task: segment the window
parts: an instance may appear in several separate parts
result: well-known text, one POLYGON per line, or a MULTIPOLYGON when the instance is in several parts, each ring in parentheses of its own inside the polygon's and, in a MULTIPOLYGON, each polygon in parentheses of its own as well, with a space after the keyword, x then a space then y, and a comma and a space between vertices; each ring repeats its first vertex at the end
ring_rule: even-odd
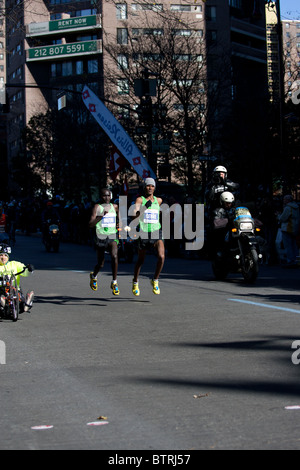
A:
POLYGON ((229 5, 233 8, 238 8, 240 11, 242 8, 242 0, 229 0, 229 5))
POLYGON ((118 67, 121 71, 122 70, 128 69, 128 57, 126 55, 122 54, 121 54, 117 56, 118 67))
POLYGON ((119 79, 118 82, 118 94, 120 95, 129 94, 129 83, 127 79, 119 79))
POLYGON ((192 31, 188 29, 183 29, 179 30, 179 29, 177 30, 173 30, 173 34, 176 36, 186 36, 188 37, 192 35, 192 31))
POLYGON ((60 77, 62 74, 61 65, 63 64, 59 63, 52 63, 51 66, 51 77, 53 78, 60 77))
POLYGON ((72 62, 68 61, 70 62, 63 62, 62 65, 62 76, 69 76, 73 75, 72 70, 72 62))
POLYGON ((98 60, 96 59, 92 59, 94 60, 88 60, 88 73, 98 73, 98 60))
POLYGON ((160 36, 164 34, 164 33, 163 29, 157 29, 147 28, 143 30, 143 34, 147 36, 160 36))
POLYGON ((83 69, 83 61, 76 61, 76 75, 79 75, 83 74, 84 70, 83 69))
POLYGON ((117 43, 121 45, 125 45, 128 44, 128 29, 126 28, 117 28, 117 43))
POLYGON ((214 6, 206 6, 206 17, 207 21, 216 21, 217 12, 216 11, 216 7, 214 6))
POLYGON ((234 8, 241 9, 242 9, 242 0, 229 0, 229 5, 234 8))
POLYGON ((209 43, 216 42, 217 40, 217 31, 213 30, 208 30, 206 34, 207 40, 209 43))
POLYGON ((188 12, 202 12, 202 6, 191 5, 175 4, 171 4, 171 11, 188 12))
POLYGON ((161 4, 151 4, 146 3, 144 4, 133 4, 131 5, 132 11, 136 12, 139 11, 157 11, 155 12, 163 11, 163 5, 161 4))
POLYGON ((116 7, 116 12, 117 20, 126 20, 128 18, 127 11, 127 4, 123 3, 125 4, 117 4, 116 7))

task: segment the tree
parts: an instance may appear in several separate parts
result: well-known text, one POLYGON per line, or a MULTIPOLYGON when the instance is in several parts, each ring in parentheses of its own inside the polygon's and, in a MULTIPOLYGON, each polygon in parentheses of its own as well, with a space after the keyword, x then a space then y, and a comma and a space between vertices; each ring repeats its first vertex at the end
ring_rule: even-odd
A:
MULTIPOLYGON (((229 72, 226 62, 226 53, 215 64, 215 73, 209 82, 208 73, 207 42, 203 40, 203 31, 198 23, 193 23, 188 16, 178 11, 164 12, 158 5, 143 2, 135 4, 139 15, 139 25, 133 23, 126 39, 119 38, 120 45, 107 32, 104 38, 104 50, 111 60, 104 74, 108 78, 105 92, 114 97, 114 90, 118 87, 122 100, 131 110, 138 107, 141 101, 134 95, 134 79, 143 78, 146 69, 150 79, 157 79, 157 94, 155 102, 155 117, 152 112, 150 118, 150 128, 155 129, 157 138, 170 140, 170 152, 167 158, 171 163, 174 178, 179 182, 187 184, 189 192, 193 192, 195 184, 199 184, 201 178, 199 158, 208 142, 217 141, 220 128, 219 120, 225 108, 224 96, 228 91, 229 72)), ((146 154, 145 139, 143 135, 139 143, 146 154)), ((163 156, 158 156, 159 160, 163 160, 163 156)))
POLYGON ((24 131, 23 138, 26 155, 29 156, 28 166, 32 174, 38 177, 40 188, 33 187, 34 192, 38 189, 43 192, 48 192, 52 194, 62 194, 67 200, 84 194, 92 199, 93 187, 99 188, 106 185, 107 149, 107 138, 85 110, 78 112, 75 105, 69 111, 61 113, 55 110, 50 110, 46 113, 33 116, 24 131))

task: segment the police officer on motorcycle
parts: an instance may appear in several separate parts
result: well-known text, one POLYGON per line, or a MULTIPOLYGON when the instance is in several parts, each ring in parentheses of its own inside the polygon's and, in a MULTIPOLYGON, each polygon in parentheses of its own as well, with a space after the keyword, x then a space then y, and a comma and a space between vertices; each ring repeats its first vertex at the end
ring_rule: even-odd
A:
POLYGON ((213 235, 214 251, 221 257, 223 253, 225 248, 225 239, 228 228, 229 223, 234 219, 235 215, 234 205, 235 199, 234 195, 230 192, 227 191, 222 193, 219 200, 220 202, 220 207, 214 210, 213 215, 213 235))
POLYGON ((205 196, 208 213, 210 220, 213 218, 213 212, 220 207, 220 197, 222 193, 227 192, 235 193, 239 188, 239 184, 233 182, 227 178, 227 169, 223 166, 218 166, 214 168, 212 178, 208 184, 206 189, 205 196))

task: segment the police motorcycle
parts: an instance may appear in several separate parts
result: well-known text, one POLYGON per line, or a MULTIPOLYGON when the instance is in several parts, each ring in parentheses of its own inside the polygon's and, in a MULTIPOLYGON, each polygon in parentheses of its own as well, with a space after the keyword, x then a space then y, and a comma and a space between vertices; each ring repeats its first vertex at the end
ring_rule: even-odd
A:
POLYGON ((255 226, 255 222, 248 208, 240 206, 232 209, 232 215, 228 221, 227 230, 222 250, 215 253, 213 258, 212 265, 213 272, 217 280, 224 280, 229 273, 241 273, 246 282, 253 283, 256 281, 259 271, 259 262, 262 256, 259 252, 259 246, 255 235, 261 230, 255 226))

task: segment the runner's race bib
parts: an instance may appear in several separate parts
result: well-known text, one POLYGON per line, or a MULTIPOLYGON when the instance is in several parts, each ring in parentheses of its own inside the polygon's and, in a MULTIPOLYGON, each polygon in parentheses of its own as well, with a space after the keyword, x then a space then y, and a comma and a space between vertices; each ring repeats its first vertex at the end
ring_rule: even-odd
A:
POLYGON ((113 214, 107 213, 102 219, 101 224, 103 228, 111 228, 116 226, 116 216, 113 214))
POLYGON ((159 222, 159 213, 157 210, 153 209, 147 209, 144 213, 144 218, 143 222, 146 224, 155 224, 159 222))

